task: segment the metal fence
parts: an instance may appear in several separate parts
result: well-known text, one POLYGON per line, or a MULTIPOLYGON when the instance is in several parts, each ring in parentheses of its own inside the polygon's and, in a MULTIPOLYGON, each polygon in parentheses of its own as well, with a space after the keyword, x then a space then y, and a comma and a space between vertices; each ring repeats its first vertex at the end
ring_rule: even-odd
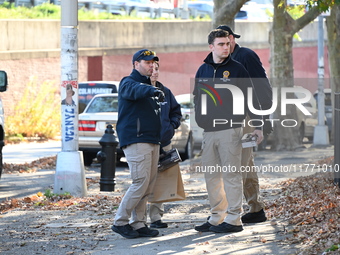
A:
MULTIPOLYGON (((119 4, 111 3, 108 1, 92 0, 78 0, 78 8, 84 8, 90 10, 96 10, 104 12, 109 12, 115 15, 134 15, 138 16, 143 14, 151 18, 164 17, 187 18, 188 15, 194 18, 208 16, 212 17, 212 13, 190 8, 186 11, 181 8, 175 8, 171 9, 136 6, 121 5, 119 4)), ((31 7, 45 3, 51 3, 56 5, 60 5, 61 0, 0 0, 0 4, 7 2, 14 3, 15 6, 31 7)))

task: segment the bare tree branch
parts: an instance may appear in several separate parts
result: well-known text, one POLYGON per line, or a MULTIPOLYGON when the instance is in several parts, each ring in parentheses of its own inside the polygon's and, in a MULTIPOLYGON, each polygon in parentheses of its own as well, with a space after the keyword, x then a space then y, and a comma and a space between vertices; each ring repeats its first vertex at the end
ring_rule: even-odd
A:
POLYGON ((215 14, 213 23, 213 27, 216 27, 222 24, 224 24, 228 25, 232 28, 234 28, 235 21, 234 20, 236 15, 243 5, 245 3, 250 0, 238 0, 232 1, 218 0, 214 0, 214 14, 215 14))
POLYGON ((292 34, 294 34, 298 32, 307 25, 320 15, 321 12, 320 9, 316 6, 312 8, 301 17, 299 19, 295 20, 293 27, 292 34))

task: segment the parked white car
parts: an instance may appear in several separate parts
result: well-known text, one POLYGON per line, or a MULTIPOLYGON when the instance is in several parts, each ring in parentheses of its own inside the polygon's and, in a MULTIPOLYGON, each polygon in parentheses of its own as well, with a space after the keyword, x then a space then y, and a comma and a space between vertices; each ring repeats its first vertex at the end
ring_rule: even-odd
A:
MULTIPOLYGON (((113 93, 111 94, 99 94, 94 96, 88 104, 83 113, 79 114, 79 151, 83 151, 84 163, 86 166, 90 166, 93 160, 101 149, 99 142, 105 132, 107 125, 111 124, 114 130, 116 129, 116 125, 118 118, 118 93, 113 93)), ((188 124, 183 120, 180 126, 176 131, 172 141, 173 148, 177 148, 181 156, 182 160, 193 157, 193 136, 188 124)), ((118 145, 117 148, 117 163, 124 154, 118 145)), ((118 140, 117 132, 115 134, 118 140)))
POLYGON ((79 91, 78 89, 79 94, 78 98, 79 102, 79 114, 83 112, 85 108, 90 101, 96 94, 117 93, 118 93, 119 81, 85 81, 79 83, 79 91))
POLYGON ((193 99, 193 95, 188 93, 189 94, 182 94, 175 96, 177 102, 181 105, 181 109, 183 117, 186 121, 190 127, 192 131, 194 140, 194 147, 199 149, 201 147, 203 136, 203 129, 198 126, 195 120, 195 113, 193 99))
MULTIPOLYGON (((1 177, 3 164, 2 160, 2 149, 5 144, 4 145, 5 132, 4 123, 5 125, 4 116, 4 111, 2 101, 0 97, 0 139, 1 137, 0 144, 0 179, 1 177)), ((8 80, 7 79, 7 73, 4 71, 0 71, 0 92, 3 92, 7 90, 7 84, 8 80)))

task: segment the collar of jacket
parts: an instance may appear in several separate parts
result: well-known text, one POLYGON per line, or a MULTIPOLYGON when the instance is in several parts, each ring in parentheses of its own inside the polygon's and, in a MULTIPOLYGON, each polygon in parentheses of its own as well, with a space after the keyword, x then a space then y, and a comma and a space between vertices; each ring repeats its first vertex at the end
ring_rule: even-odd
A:
POLYGON ((163 91, 164 93, 164 86, 161 82, 157 81, 156 82, 156 87, 163 91))
POLYGON ((135 69, 133 69, 131 74, 130 75, 133 79, 139 82, 144 83, 151 85, 151 81, 149 77, 147 76, 141 75, 139 71, 135 69))
POLYGON ((240 47, 236 42, 235 45, 233 52, 230 54, 233 58, 234 55, 236 55, 240 48, 240 47))
MULTIPOLYGON (((212 53, 209 53, 207 57, 205 58, 204 62, 208 64, 213 65, 217 63, 214 63, 212 53)), ((220 64, 223 65, 224 65, 228 63, 231 58, 231 54, 229 54, 229 56, 220 64)))

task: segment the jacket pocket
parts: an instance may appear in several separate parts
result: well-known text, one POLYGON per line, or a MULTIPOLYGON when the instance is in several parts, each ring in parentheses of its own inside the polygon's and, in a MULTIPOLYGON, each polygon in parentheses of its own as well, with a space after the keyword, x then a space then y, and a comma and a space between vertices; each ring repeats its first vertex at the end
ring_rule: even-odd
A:
POLYGON ((241 142, 242 137, 243 133, 243 129, 241 128, 236 128, 234 129, 233 130, 233 134, 232 132, 230 139, 231 137, 231 146, 229 147, 229 151, 232 155, 236 156, 240 156, 241 154, 242 149, 241 142))

